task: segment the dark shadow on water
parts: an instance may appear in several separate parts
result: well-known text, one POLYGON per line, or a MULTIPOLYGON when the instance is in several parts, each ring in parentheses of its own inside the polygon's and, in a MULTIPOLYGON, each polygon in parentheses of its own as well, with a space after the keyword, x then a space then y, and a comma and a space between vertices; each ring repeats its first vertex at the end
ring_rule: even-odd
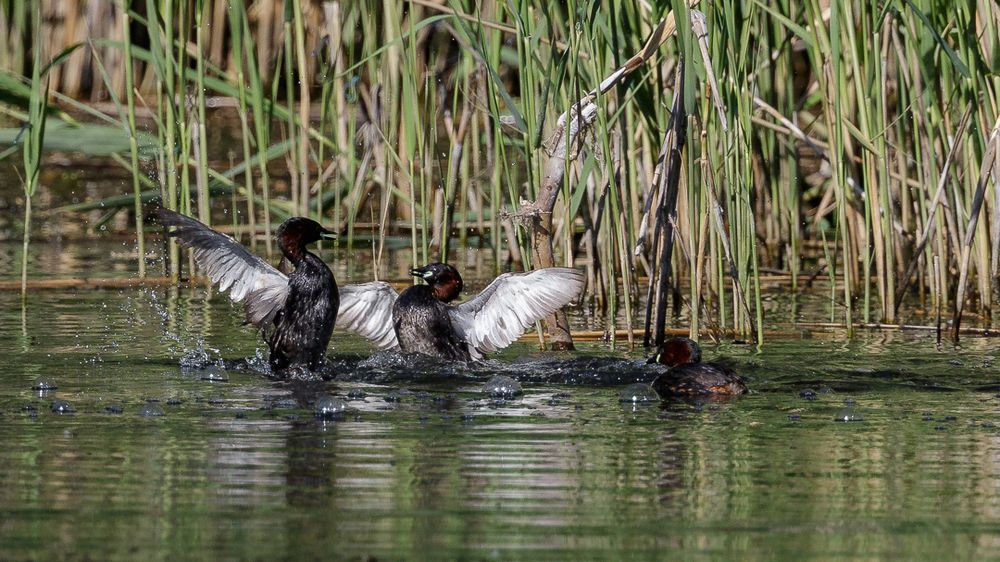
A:
POLYGON ((504 375, 524 383, 594 386, 616 386, 639 382, 650 382, 663 371, 662 367, 646 365, 644 361, 640 361, 610 357, 572 357, 520 358, 513 361, 489 360, 474 362, 455 362, 419 355, 382 352, 369 357, 337 356, 331 358, 322 374, 323 378, 330 380, 373 383, 377 384, 415 382, 481 382, 497 375, 504 375))
MULTIPOLYGON (((453 386, 457 384, 478 384, 500 374, 526 384, 598 387, 617 387, 635 383, 649 383, 667 370, 663 366, 647 363, 644 359, 594 355, 557 353, 471 362, 451 361, 415 354, 382 351, 372 354, 339 354, 330 356, 319 372, 293 371, 275 377, 263 357, 211 361, 203 365, 181 364, 182 370, 188 374, 212 368, 247 372, 278 381, 316 383, 318 391, 325 382, 341 382, 404 386, 411 384, 453 386)), ((995 392, 1000 389, 1000 383, 990 377, 964 380, 942 375, 941 369, 933 364, 900 367, 860 366, 832 358, 826 363, 803 364, 792 371, 786 364, 781 367, 762 365, 756 360, 728 360, 727 365, 742 375, 753 393, 866 393, 902 388, 926 392, 955 392, 965 390, 995 392)), ((153 361, 165 365, 170 361, 153 361)))

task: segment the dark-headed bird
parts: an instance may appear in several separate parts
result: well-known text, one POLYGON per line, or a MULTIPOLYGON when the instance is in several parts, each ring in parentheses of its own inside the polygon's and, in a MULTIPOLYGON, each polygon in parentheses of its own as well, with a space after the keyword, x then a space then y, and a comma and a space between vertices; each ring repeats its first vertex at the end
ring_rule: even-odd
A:
POLYGON ((660 363, 671 368, 653 381, 652 386, 662 396, 696 397, 701 396, 733 396, 745 394, 748 390, 742 378, 729 368, 719 363, 701 363, 701 350, 697 343, 688 338, 677 337, 666 340, 659 348, 657 354, 650 358, 649 363, 660 363))
POLYGON ((361 334, 384 348, 398 347, 404 352, 413 352, 448 359, 469 361, 482 359, 484 355, 507 347, 536 322, 560 309, 579 295, 584 285, 584 275, 579 270, 558 267, 541 269, 522 273, 506 273, 499 276, 476 297, 462 304, 452 304, 464 288, 462 279, 456 268, 444 263, 434 263, 412 270, 411 274, 424 280, 426 284, 413 285, 398 295, 386 282, 375 282, 343 288, 341 296, 351 293, 351 304, 341 304, 340 313, 346 328, 361 334))
MULTIPOLYGON (((244 303, 247 322, 260 329, 270 352, 269 364, 276 375, 289 368, 305 368, 315 372, 322 366, 329 341, 341 306, 358 307, 351 297, 359 293, 350 286, 339 289, 331 271, 320 258, 306 249, 308 245, 322 239, 333 239, 336 235, 311 219, 300 217, 290 218, 280 225, 275 234, 281 253, 294 269, 287 275, 251 252, 232 238, 213 229, 194 219, 163 208, 156 208, 155 213, 161 224, 175 227, 169 234, 183 246, 191 248, 197 264, 222 291, 228 291, 232 301, 244 303)), ((343 328, 354 329, 348 322, 343 328)))

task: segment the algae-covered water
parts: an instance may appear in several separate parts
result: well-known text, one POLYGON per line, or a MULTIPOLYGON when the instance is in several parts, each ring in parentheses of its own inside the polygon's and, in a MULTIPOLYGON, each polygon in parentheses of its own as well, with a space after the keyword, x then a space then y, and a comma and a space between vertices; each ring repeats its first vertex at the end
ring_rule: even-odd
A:
MULTIPOLYGON (((0 383, 0 560, 353 559, 408 560, 683 559, 989 559, 1000 554, 1000 366, 995 360, 995 339, 965 338, 961 348, 935 345, 933 333, 864 333, 849 341, 835 333, 771 339, 762 349, 736 344, 706 345, 707 358, 725 355, 744 373, 754 394, 728 403, 621 403, 622 387, 657 375, 636 353, 612 352, 606 344, 585 344, 572 354, 543 354, 524 342, 485 363, 467 367, 377 353, 353 335, 334 335, 329 381, 274 382, 259 371, 263 345, 224 296, 195 288, 32 292, 23 315, 18 293, 0 291, 0 348, 5 351, 0 383), (505 401, 482 393, 488 379, 499 374, 520 381, 524 395, 505 401), (316 402, 327 394, 345 401, 349 411, 330 420, 315 417, 316 402), (39 381, 58 388, 36 391, 39 381)), ((586 312, 574 310, 574 325, 587 323, 586 312)))

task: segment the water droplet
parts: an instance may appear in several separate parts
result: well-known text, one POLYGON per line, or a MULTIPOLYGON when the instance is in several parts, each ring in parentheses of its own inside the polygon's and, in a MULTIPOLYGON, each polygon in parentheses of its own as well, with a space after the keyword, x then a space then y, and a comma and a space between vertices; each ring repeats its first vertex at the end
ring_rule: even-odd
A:
POLYGON ((499 399, 511 399, 521 395, 523 392, 520 383, 510 377, 502 375, 495 375, 484 384, 483 393, 492 398, 499 399))
POLYGON ((40 377, 34 381, 31 388, 38 391, 49 391, 54 390, 58 388, 58 386, 54 379, 47 377, 40 377))
POLYGON ((222 369, 218 367, 209 367, 202 371, 200 376, 201 380, 204 380, 216 382, 227 382, 229 379, 228 374, 222 369))
POLYGON ((158 417, 164 415, 164 411, 161 406, 157 403, 150 402, 143 405, 139 410, 138 414, 143 417, 158 417))
POLYGON ((620 391, 619 396, 620 402, 629 403, 647 403, 659 401, 660 397, 656 391, 648 384, 640 383, 634 383, 627 386, 620 391))
POLYGON ((854 404, 848 404, 837 412, 834 421, 843 422, 859 422, 864 420, 864 419, 853 405, 854 404))
POLYGON ((327 395, 323 395, 316 401, 315 413, 318 418, 329 419, 341 416, 347 411, 347 402, 343 399, 327 395))
POLYGON ((71 414, 75 412, 75 408, 67 401, 63 400, 56 400, 52 402, 51 407, 52 412, 59 414, 71 414))

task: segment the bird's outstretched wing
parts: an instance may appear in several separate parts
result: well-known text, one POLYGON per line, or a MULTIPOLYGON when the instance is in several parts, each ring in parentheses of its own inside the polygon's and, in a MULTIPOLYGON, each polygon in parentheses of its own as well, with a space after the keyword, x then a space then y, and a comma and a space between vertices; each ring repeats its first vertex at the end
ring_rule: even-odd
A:
POLYGON ((486 353, 503 349, 519 337, 537 321, 555 312, 573 300, 584 287, 584 276, 582 272, 569 268, 547 268, 523 273, 507 273, 498 277, 474 299, 449 309, 453 326, 468 346, 473 359, 479 359, 486 353))
POLYGON ((267 326, 283 308, 289 291, 288 277, 269 264, 232 238, 210 228, 197 220, 164 208, 157 208, 154 213, 162 225, 176 227, 168 234, 176 238, 181 245, 190 248, 197 264, 222 291, 228 291, 232 301, 237 302, 243 301, 248 322, 262 328, 267 326))
POLYGON ((382 349, 390 349, 398 346, 393 324, 392 308, 399 294, 386 282, 375 281, 361 284, 346 285, 339 288, 340 306, 336 321, 335 328, 355 332, 366 338, 382 349))

